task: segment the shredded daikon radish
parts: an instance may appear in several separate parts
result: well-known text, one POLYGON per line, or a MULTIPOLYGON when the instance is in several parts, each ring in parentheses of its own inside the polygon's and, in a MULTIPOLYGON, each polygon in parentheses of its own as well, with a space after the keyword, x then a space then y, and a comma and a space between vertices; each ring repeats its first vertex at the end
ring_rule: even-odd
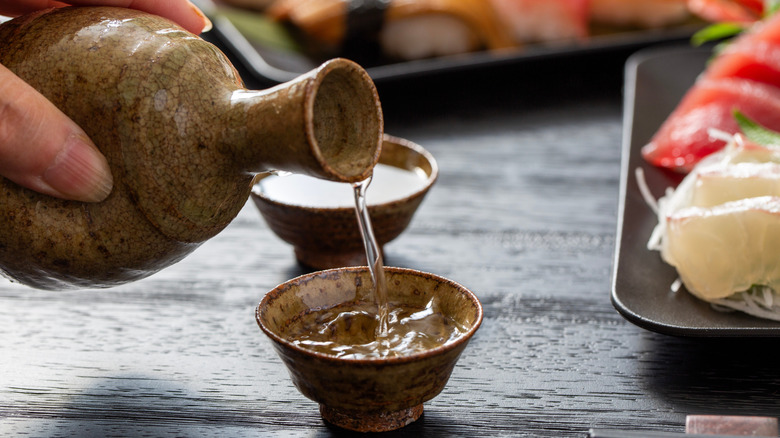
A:
POLYGON ((747 291, 737 293, 727 298, 716 300, 711 303, 715 309, 721 311, 736 310, 758 317, 778 321, 780 321, 780 306, 775 299, 777 292, 768 287, 760 286, 755 286, 747 291))
POLYGON ((657 201, 653 196, 646 181, 644 171, 642 168, 636 168, 635 175, 640 193, 647 204, 652 209, 654 213, 658 214, 658 205, 657 201))

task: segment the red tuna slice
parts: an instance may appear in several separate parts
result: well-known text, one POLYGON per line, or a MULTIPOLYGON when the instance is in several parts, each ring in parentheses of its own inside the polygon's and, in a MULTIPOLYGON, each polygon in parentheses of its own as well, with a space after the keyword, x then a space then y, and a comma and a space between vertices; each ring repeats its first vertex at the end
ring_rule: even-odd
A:
POLYGON ((771 85, 780 88, 780 44, 772 44, 766 41, 751 39, 744 39, 734 43, 715 59, 707 69, 705 75, 707 79, 736 78, 747 79, 771 85))
POLYGON ((735 22, 746 23, 753 22, 759 19, 764 9, 762 0, 688 0, 687 4, 690 11, 694 14, 708 21, 715 22, 735 22))
POLYGON ((735 77, 754 80, 780 87, 780 14, 776 14, 765 21, 757 24, 749 31, 741 35, 720 54, 712 62, 705 72, 705 76, 713 79, 720 78, 735 77))
POLYGON ((757 42, 762 41, 772 44, 780 44, 780 14, 776 13, 756 23, 746 32, 742 34, 737 38, 736 42, 751 41, 757 42))
POLYGON ((700 80, 687 92, 678 106, 664 122, 648 144, 642 148, 642 156, 652 164, 682 172, 688 172, 704 157, 725 147, 724 141, 711 138, 708 131, 712 128, 732 134, 740 131, 732 113, 738 109, 747 116, 770 129, 780 130, 780 89, 754 81, 739 79, 711 79, 705 78, 700 80))

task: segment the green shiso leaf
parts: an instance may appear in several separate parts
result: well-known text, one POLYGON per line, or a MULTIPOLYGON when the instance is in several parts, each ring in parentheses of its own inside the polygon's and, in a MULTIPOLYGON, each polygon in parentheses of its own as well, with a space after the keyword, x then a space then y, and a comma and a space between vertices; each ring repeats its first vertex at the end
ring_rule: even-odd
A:
POLYGON ((741 33, 745 29, 744 25, 736 23, 724 22, 710 25, 696 32, 691 38, 692 45, 698 47, 707 43, 721 40, 733 37, 741 33))
POLYGON ((780 145, 780 133, 769 129, 759 124, 748 117, 738 110, 734 110, 734 116, 741 130, 746 136, 749 139, 757 143, 764 145, 780 145))
POLYGON ((218 9, 218 15, 228 19, 236 28, 242 34, 251 42, 261 44, 270 48, 300 53, 301 49, 299 45, 282 24, 274 21, 259 12, 237 9, 226 7, 218 9))

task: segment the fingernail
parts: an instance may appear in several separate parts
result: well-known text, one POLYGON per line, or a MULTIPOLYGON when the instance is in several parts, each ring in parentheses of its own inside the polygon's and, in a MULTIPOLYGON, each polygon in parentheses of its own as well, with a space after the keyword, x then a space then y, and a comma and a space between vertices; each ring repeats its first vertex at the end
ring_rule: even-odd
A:
POLYGON ((82 134, 72 134, 66 141, 62 149, 57 156, 53 164, 43 173, 43 181, 53 189, 69 198, 89 202, 98 202, 104 200, 111 192, 113 185, 113 179, 106 159, 86 136, 82 134))
POLYGON ((204 22, 204 26, 202 30, 201 29, 201 33, 210 31, 213 27, 212 23, 206 15, 194 4, 191 1, 189 2, 190 6, 195 13, 202 18, 204 22))
POLYGON ((204 33, 209 31, 212 30, 213 26, 212 22, 204 15, 203 17, 205 21, 204 27, 201 33, 204 33))

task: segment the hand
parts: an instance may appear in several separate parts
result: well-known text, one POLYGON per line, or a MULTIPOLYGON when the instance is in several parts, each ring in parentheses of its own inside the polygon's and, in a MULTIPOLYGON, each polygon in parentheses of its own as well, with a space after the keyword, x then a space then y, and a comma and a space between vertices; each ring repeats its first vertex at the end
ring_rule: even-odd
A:
MULTIPOLYGON (((106 198, 112 190, 113 180, 106 160, 81 128, 44 97, 5 67, 0 64, 0 175, 28 188, 60 198, 91 202, 97 202, 106 198)), ((197 34, 210 28, 211 23, 193 4, 186 0, 74 0, 67 3, 48 0, 0 0, 0 15, 15 16, 42 9, 69 5, 100 5, 128 7, 163 16, 176 22, 189 31, 197 34)))

